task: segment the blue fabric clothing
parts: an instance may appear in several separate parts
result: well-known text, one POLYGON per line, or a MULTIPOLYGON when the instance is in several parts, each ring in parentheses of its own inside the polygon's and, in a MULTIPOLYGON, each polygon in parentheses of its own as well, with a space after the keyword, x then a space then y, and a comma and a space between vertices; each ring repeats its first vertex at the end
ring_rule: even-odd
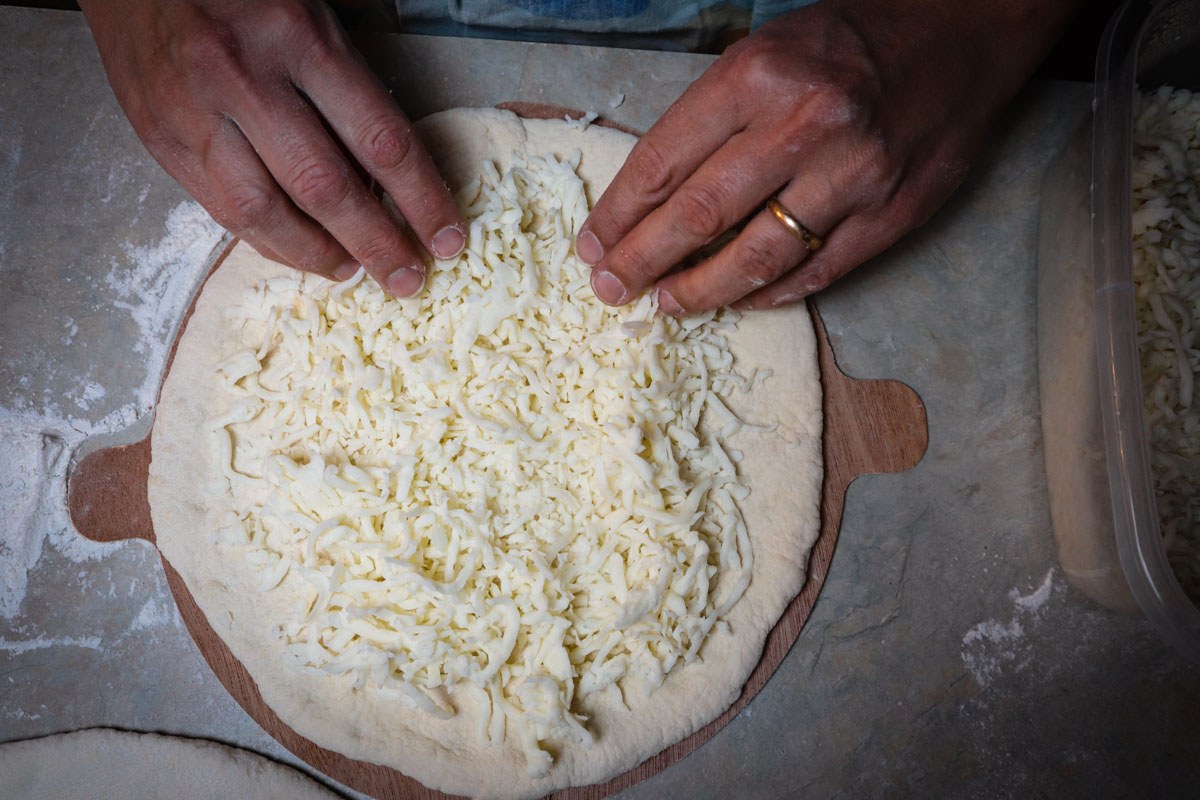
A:
POLYGON ((395 0, 403 30, 418 33, 477 36, 653 47, 665 49, 708 49, 707 45, 753 29, 776 16, 815 0, 689 0, 683 3, 666 0, 395 0))

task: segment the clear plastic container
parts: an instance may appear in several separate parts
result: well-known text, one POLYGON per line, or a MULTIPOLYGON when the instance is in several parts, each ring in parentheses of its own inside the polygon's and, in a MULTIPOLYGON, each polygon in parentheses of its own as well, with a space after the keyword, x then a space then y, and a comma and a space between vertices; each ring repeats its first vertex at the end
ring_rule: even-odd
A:
POLYGON ((1059 226, 1058 235, 1043 228, 1039 262, 1039 355, 1048 477, 1056 538, 1064 569, 1075 585, 1107 606, 1128 609, 1132 601, 1174 647, 1200 662, 1200 609, 1186 596, 1169 565, 1156 507, 1143 405, 1132 265, 1131 200, 1132 117, 1135 93, 1163 85, 1200 91, 1200 0, 1130 0, 1113 16, 1098 53, 1089 171, 1081 166, 1084 149, 1077 144, 1064 153, 1057 166, 1059 185, 1048 181, 1043 200, 1043 225, 1059 226), (1091 171, 1091 236, 1080 234, 1077 194, 1070 193, 1068 176, 1091 171), (1074 439, 1065 444, 1062 429, 1068 418, 1066 394, 1072 387, 1076 406, 1074 439), (1091 270, 1062 252, 1075 238, 1091 270), (1055 378, 1054 368, 1080 372, 1074 388, 1055 378), (1093 370, 1080 369, 1089 339, 1095 344, 1093 370), (1093 503, 1096 519, 1081 521, 1080 503, 1093 503))

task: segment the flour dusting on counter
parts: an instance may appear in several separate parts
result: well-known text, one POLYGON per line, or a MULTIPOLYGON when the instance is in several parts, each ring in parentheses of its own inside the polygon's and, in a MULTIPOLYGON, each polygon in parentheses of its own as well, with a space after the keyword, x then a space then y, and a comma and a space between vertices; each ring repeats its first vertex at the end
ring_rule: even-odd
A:
POLYGON ((1053 587, 1053 568, 1046 575, 1040 587, 1028 595, 1021 595, 1018 589, 1014 587, 1009 593, 1009 597, 1017 608, 1030 612, 1038 612, 1048 601, 1051 595, 1053 587))
POLYGON ((29 572, 40 558, 46 531, 55 526, 51 519, 55 505, 64 505, 58 486, 65 483, 67 448, 62 437, 43 427, 28 425, 29 419, 0 410, 0 460, 6 467, 0 474, 0 509, 5 517, 5 524, 0 527, 0 618, 10 618, 17 613, 25 594, 29 572))
POLYGON ((130 625, 130 631, 137 631, 161 627, 173 621, 174 617, 170 608, 157 596, 150 596, 130 625))
POLYGON ((0 640, 0 652, 6 652, 17 655, 36 650, 62 646, 83 648, 91 650, 100 650, 102 643, 100 637, 85 637, 50 639, 33 639, 16 642, 0 640))
POLYGON ((1032 646, 1026 641, 1027 627, 1031 629, 1038 624, 1045 606, 1054 592, 1054 571, 1052 567, 1046 574, 1040 586, 1025 596, 1015 587, 1009 591, 1008 596, 1013 605, 1013 613, 1009 621, 989 620, 976 624, 962 638, 962 657, 964 664, 979 685, 986 689, 995 677, 1005 671, 1023 669, 1032 654, 1032 646))
MULTIPOLYGON (((197 278, 193 265, 207 264, 215 247, 221 242, 224 232, 196 202, 184 202, 175 207, 166 219, 166 234, 157 244, 147 247, 125 247, 134 269, 114 264, 106 279, 107 285, 116 291, 121 300, 117 307, 127 308, 142 334, 134 346, 135 352, 146 354, 152 365, 163 361, 171 336, 189 300, 197 278)), ((156 371, 152 380, 156 391, 158 375, 156 371)))
MULTIPOLYGON (((126 312, 135 324, 139 335, 130 347, 144 367, 140 385, 133 387, 126 403, 113 396, 118 387, 105 385, 103 373, 63 376, 63 383, 71 387, 59 396, 18 396, 12 408, 0 407, 0 512, 7 518, 0 530, 0 618, 10 619, 17 615, 26 593, 29 573, 40 559, 47 540, 59 554, 76 563, 91 560, 111 548, 85 539, 74 531, 66 510, 66 477, 74 451, 90 436, 117 433, 151 412, 173 334, 199 278, 218 250, 226 234, 196 202, 182 202, 168 213, 162 238, 151 246, 125 248, 126 259, 113 263, 103 281, 119 300, 112 307, 126 312)), ((18 387, 31 385, 30 377, 59 365, 30 360, 10 364, 18 387)), ((63 320, 64 343, 75 341, 80 331, 79 319, 63 320)))

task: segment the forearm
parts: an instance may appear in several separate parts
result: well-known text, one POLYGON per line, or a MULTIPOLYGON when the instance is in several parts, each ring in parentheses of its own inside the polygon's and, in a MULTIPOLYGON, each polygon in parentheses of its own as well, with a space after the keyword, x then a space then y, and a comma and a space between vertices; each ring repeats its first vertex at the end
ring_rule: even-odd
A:
POLYGON ((928 56, 923 68, 955 70, 963 79, 973 82, 983 101, 989 100, 1002 104, 1010 100, 1044 60, 1072 21, 1084 7, 1086 0, 823 0, 823 4, 838 6, 840 13, 876 47, 894 50, 913 48, 925 51, 928 56))

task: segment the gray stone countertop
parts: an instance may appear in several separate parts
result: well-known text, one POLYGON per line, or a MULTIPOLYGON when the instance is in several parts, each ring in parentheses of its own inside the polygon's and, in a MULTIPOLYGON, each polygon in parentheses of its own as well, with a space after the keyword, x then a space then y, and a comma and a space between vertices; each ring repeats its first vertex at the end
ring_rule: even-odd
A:
MULTIPOLYGON (((920 393, 928 411, 930 444, 922 463, 904 474, 861 478, 850 489, 838 546, 815 612, 777 673, 747 709, 693 755, 621 795, 628 798, 1200 796, 1200 668, 1184 663, 1143 620, 1105 612, 1069 587, 1056 563, 1043 469, 1037 385, 1035 301, 1038 201, 1046 167, 1088 113, 1091 86, 1045 82, 1028 87, 998 126, 970 179, 930 224, 817 299, 842 369, 859 378, 899 378, 920 393)), ((206 666, 178 616, 155 551, 143 542, 96 545, 77 536, 65 515, 65 476, 72 457, 101 443, 139 438, 147 429, 166 348, 193 289, 224 236, 140 146, 112 97, 79 14, 0 8, 0 742, 101 725, 226 741, 295 764, 233 701, 206 666)), ((644 130, 711 60, 701 56, 450 39, 369 36, 360 45, 411 114, 518 99, 589 109, 644 130)))

